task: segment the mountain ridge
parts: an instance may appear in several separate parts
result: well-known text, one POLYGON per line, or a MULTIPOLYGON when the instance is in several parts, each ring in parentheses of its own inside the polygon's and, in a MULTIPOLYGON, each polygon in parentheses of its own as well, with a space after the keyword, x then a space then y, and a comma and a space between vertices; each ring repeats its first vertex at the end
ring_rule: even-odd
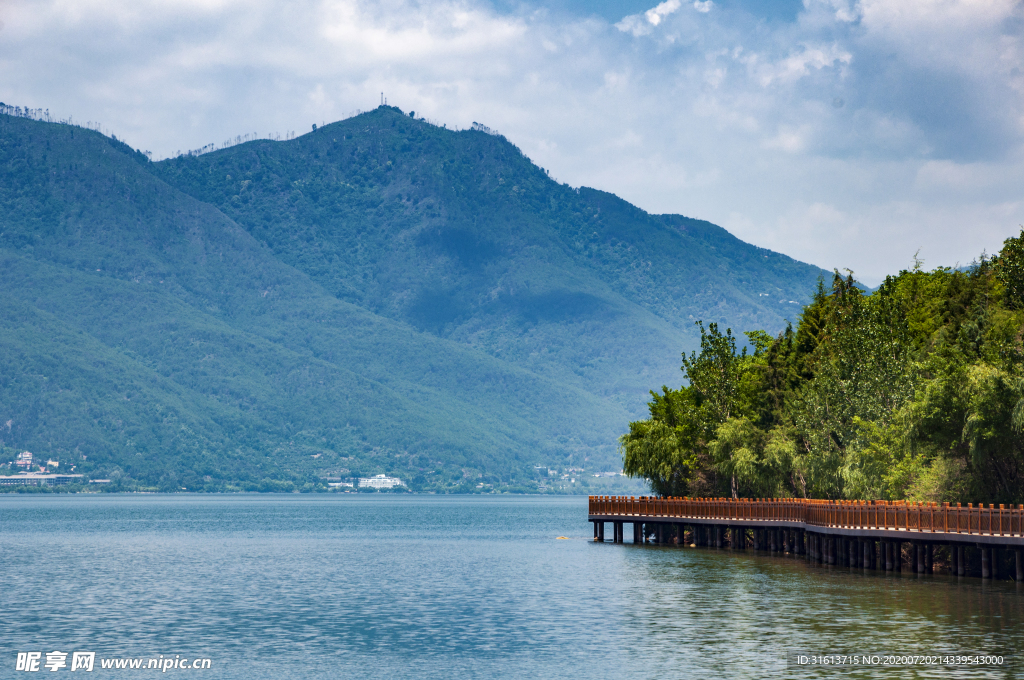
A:
MULTIPOLYGON (((739 250, 750 260, 761 253, 711 224, 677 216, 651 216, 602 191, 558 186, 507 141, 475 131, 453 150, 458 135, 384 108, 286 142, 255 141, 207 154, 153 163, 122 143, 73 126, 0 116, 0 203, 6 207, 0 234, 0 284, 30 331, 4 334, 10 365, 3 382, 0 445, 58 457, 92 474, 116 472, 125 483, 175 488, 318 488, 322 477, 388 472, 403 475, 415 488, 440 490, 537 489, 539 467, 607 469, 617 465, 615 436, 639 413, 648 386, 678 369, 663 360, 692 344, 690 321, 671 318, 683 295, 714 297, 713 271, 689 287, 660 272, 659 247, 680 260, 704 238, 713 247, 688 255, 693 263, 706 256, 721 270, 739 250), (110 420, 124 405, 124 385, 87 399, 90 355, 148 385, 141 399, 152 407, 110 420), (56 397, 18 368, 34 362, 67 369, 55 393, 71 400, 59 409, 39 396, 56 397), (406 130, 388 138, 390 158, 372 154, 374 127, 406 130), (173 428, 155 415, 163 402, 176 405, 173 428), (87 354, 62 350, 79 333, 87 354), (598 232, 615 228, 616 236, 602 240, 598 232), (643 243, 660 228, 660 243, 643 243)), ((752 282, 798 274, 786 290, 807 289, 820 270, 777 255, 781 274, 755 273, 752 282)), ((743 318, 781 324, 781 316, 747 301, 743 318)), ((744 297, 735 285, 729 294, 698 310, 728 311, 744 297)))

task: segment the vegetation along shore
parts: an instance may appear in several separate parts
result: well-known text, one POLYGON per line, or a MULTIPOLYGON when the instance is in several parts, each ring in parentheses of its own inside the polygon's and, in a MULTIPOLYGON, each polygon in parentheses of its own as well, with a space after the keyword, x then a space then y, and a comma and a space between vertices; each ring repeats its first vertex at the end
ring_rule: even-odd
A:
POLYGON ((751 351, 741 347, 730 329, 700 324, 701 348, 682 359, 687 385, 651 394, 649 419, 632 422, 620 441, 627 475, 649 479, 653 492, 665 496, 910 500, 941 502, 1024 503, 1024 347, 1024 230, 1019 237, 1007 239, 1001 251, 963 268, 913 269, 888 278, 874 291, 866 292, 849 276, 834 275, 830 285, 820 284, 812 302, 804 308, 795 329, 791 326, 774 337, 763 331, 745 332, 751 351))

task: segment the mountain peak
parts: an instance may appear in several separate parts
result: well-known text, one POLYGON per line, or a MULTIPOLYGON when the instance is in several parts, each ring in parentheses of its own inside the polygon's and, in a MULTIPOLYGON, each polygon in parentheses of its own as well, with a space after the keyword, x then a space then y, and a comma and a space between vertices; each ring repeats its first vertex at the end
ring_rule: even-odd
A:
POLYGON ((13 422, 0 446, 18 446, 54 457, 86 455, 92 469, 171 489, 256 485, 272 479, 316 486, 318 476, 391 473, 417 480, 416 488, 475 488, 481 477, 508 489, 535 478, 534 465, 617 470, 616 437, 641 414, 649 386, 681 381, 675 356, 695 346, 694 319, 778 332, 812 291, 821 270, 745 244, 715 225, 676 215, 652 215, 604 191, 559 185, 504 138, 481 129, 455 131, 427 123, 392 107, 381 107, 287 141, 255 140, 225 149, 153 163, 118 142, 76 127, 0 117, 0 199, 8 206, 0 236, 6 318, 22 325, 6 334, 3 422, 13 422))

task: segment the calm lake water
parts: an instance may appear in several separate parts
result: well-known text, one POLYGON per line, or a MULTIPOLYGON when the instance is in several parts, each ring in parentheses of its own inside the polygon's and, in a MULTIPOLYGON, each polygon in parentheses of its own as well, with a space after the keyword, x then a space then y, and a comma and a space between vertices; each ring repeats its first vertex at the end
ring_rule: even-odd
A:
POLYGON ((1011 582, 873 573, 810 565, 803 560, 706 549, 593 544, 585 498, 386 496, 0 496, 0 677, 52 677, 14 672, 17 651, 95 651, 97 660, 92 677, 156 677, 158 671, 100 670, 100 657, 209 657, 210 671, 169 670, 162 676, 221 678, 607 678, 1024 677, 1019 657, 1024 645, 1024 592, 1011 582), (1003 667, 912 670, 788 667, 787 650, 823 653, 988 653, 1007 657, 1003 667))

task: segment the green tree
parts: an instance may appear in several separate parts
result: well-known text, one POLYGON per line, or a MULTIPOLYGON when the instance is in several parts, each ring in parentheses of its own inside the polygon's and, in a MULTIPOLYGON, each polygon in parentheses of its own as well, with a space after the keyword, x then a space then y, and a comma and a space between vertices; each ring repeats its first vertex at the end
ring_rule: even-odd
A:
POLYGON ((775 339, 760 331, 745 334, 754 352, 738 351, 731 331, 721 334, 713 323, 702 333, 701 351, 682 358, 688 385, 674 391, 667 388, 651 402, 651 419, 632 424, 622 441, 628 473, 649 478, 658 493, 749 496, 803 495, 822 498, 868 498, 1017 503, 1024 501, 1024 317, 1024 231, 1020 237, 1008 239, 998 257, 980 260, 964 270, 914 268, 891 277, 869 295, 850 276, 835 275, 828 289, 822 281, 795 330, 790 326, 775 339))
POLYGON ((766 448, 762 441, 772 443, 769 456, 778 454, 778 432, 771 438, 764 437, 751 418, 758 420, 759 407, 767 408, 764 398, 765 364, 774 339, 762 331, 747 333, 748 340, 754 348, 753 354, 748 354, 746 347, 739 349, 730 328, 722 333, 715 322, 706 327, 697 321, 701 334, 701 351, 682 356, 682 369, 688 384, 676 391, 663 386, 663 395, 652 393, 650 419, 631 423, 629 432, 620 438, 626 475, 648 479, 654 491, 663 495, 675 495, 728 493, 736 497, 742 492, 741 485, 751 478, 749 459, 753 456, 763 465, 766 448), (734 434, 731 446, 710 447, 723 427, 734 434), (729 489, 722 489, 721 484, 727 480, 729 489), (745 446, 740 440, 754 442, 745 446))
POLYGON ((1024 227, 1022 227, 1021 234, 1017 237, 1012 237, 1005 240, 1004 245, 996 261, 996 275, 1000 282, 1005 286, 1007 303, 1010 308, 1019 309, 1024 303, 1024 227))

